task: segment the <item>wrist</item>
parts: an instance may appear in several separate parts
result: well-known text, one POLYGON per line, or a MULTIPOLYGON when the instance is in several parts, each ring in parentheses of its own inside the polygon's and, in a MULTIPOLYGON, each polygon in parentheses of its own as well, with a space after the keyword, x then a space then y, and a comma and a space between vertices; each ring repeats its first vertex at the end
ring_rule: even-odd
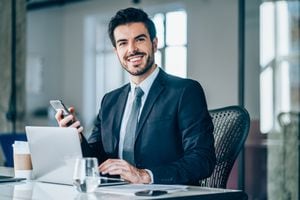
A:
POLYGON ((151 177, 147 171, 148 170, 143 169, 139 169, 140 176, 141 180, 141 183, 146 184, 152 183, 151 182, 151 177))

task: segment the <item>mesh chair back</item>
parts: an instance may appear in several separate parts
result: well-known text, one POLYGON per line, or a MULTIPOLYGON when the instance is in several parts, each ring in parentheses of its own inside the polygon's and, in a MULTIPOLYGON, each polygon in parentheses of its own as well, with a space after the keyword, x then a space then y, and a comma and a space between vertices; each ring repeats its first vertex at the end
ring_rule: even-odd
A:
POLYGON ((208 111, 210 112, 214 126, 214 131, 216 158, 216 165, 212 175, 208 178, 200 181, 200 185, 202 186, 220 188, 226 188, 227 181, 231 170, 236 159, 246 140, 249 130, 250 122, 250 118, 248 112, 244 108, 237 106, 231 106, 208 111))

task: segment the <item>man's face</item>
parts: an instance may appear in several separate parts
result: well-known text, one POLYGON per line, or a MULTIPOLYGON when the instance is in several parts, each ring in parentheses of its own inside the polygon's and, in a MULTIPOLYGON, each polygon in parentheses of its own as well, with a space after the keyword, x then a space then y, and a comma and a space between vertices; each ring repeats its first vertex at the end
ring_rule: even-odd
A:
POLYGON ((135 76, 143 76, 147 77, 151 72, 153 70, 149 70, 154 66, 154 54, 157 49, 157 41, 156 37, 152 42, 148 31, 143 23, 137 22, 139 23, 133 23, 117 26, 114 31, 114 35, 116 43, 115 51, 124 69, 132 75, 135 76))

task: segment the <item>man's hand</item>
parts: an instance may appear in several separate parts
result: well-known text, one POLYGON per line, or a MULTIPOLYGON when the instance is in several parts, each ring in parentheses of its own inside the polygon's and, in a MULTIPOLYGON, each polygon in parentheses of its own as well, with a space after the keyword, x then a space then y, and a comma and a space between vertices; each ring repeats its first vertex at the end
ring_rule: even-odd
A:
POLYGON ((108 159, 99 166, 99 171, 103 174, 116 175, 120 175, 121 178, 128 181, 132 183, 139 183, 141 184, 150 183, 151 181, 150 175, 148 173, 145 169, 139 169, 134 167, 124 160, 118 159, 108 159))
POLYGON ((83 131, 83 127, 81 125, 80 121, 76 119, 75 114, 75 109, 72 107, 70 107, 69 110, 71 114, 65 117, 63 117, 63 113, 62 110, 59 110, 55 115, 55 117, 60 127, 72 127, 77 128, 78 134, 79 132, 80 140, 81 140, 82 135, 80 133, 84 132, 83 131), (68 123, 73 121, 73 123, 69 126, 67 126, 68 123))

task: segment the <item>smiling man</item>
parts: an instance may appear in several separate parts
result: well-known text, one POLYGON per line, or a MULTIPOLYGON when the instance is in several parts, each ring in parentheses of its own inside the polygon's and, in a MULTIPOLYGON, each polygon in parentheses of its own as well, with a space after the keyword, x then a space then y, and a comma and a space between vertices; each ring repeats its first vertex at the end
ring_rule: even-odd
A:
POLYGON ((125 25, 121 25, 115 28, 114 32, 115 42, 115 51, 123 67, 126 71, 132 75, 131 80, 137 85, 145 79, 156 69, 156 65, 154 63, 154 54, 157 49, 157 38, 151 39, 146 27, 143 23, 139 22, 137 23, 130 23, 125 25))
MULTIPOLYGON (((81 138, 82 148, 84 156, 90 156, 97 157, 100 163, 99 170, 103 175, 117 175, 126 180, 133 183, 189 184, 198 184, 200 179, 210 177, 215 165, 215 157, 213 131, 213 125, 207 109, 206 99, 202 87, 198 82, 169 75, 155 64, 154 54, 157 50, 157 38, 154 24, 145 12, 139 9, 127 8, 117 12, 110 22, 108 32, 115 51, 123 68, 130 74, 130 82, 124 86, 108 93, 103 97, 100 110, 91 136, 87 139, 83 136, 79 121, 72 115, 62 119, 60 110, 55 116, 61 127, 65 127, 68 122, 74 120, 72 127, 77 127, 81 138)), ((73 114, 74 109, 70 109, 73 114)))

